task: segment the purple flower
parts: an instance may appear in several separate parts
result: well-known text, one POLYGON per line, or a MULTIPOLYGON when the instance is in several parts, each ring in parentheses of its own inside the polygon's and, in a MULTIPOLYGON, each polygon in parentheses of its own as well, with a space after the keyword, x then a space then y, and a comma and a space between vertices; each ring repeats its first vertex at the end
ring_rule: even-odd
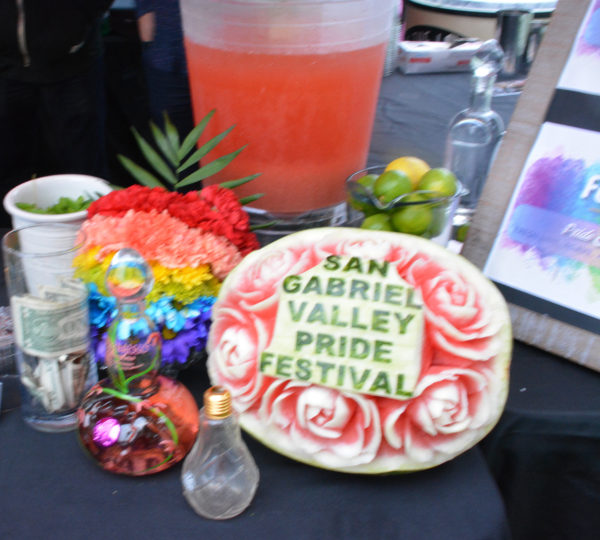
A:
MULTIPOLYGON (((146 313, 153 321, 163 337, 162 348, 162 365, 182 365, 189 361, 192 351, 202 351, 206 346, 211 320, 212 306, 216 299, 212 297, 201 297, 188 305, 178 308, 172 298, 164 297, 148 306, 146 313), (173 337, 164 337, 174 335, 173 337)), ((94 303, 96 316, 91 322, 90 330, 92 351, 97 362, 103 364, 106 352, 106 337, 107 331, 113 319, 112 313, 108 309, 109 304, 106 298, 93 289, 90 293, 90 302, 94 303)))

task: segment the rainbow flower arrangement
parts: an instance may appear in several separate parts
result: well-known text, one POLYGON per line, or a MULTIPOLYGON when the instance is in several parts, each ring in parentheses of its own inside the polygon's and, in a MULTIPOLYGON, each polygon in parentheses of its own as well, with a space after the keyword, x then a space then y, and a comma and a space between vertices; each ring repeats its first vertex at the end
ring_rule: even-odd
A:
MULTIPOLYGON (((82 249, 75 259, 76 275, 88 286, 92 349, 98 362, 104 361, 107 331, 117 313, 115 299, 109 295, 105 285, 105 275, 115 253, 125 247, 133 248, 141 254, 151 267, 155 284, 146 299, 146 313, 157 325, 163 338, 162 363, 164 368, 184 366, 194 358, 194 352, 204 351, 210 324, 211 309, 224 279, 246 254, 260 246, 250 227, 248 215, 241 205, 249 199, 239 201, 230 187, 249 181, 257 175, 185 193, 169 190, 156 176, 120 155, 122 163, 141 184, 113 191, 93 202, 88 209, 88 216, 81 229, 82 249)), ((196 162, 216 144, 214 140, 194 151, 195 143, 213 111, 180 144, 178 134, 165 116, 166 133, 151 124, 156 144, 165 159, 134 130, 134 134, 143 153, 154 169, 176 189, 202 179, 226 166, 240 151, 233 153, 201 167, 184 179, 178 178, 178 173, 196 162)))

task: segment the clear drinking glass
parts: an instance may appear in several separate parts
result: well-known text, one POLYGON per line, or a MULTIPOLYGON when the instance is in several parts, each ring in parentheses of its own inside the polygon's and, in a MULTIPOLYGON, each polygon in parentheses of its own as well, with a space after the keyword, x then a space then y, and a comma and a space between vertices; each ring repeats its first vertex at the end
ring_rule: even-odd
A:
POLYGON ((86 287, 74 277, 73 259, 79 248, 76 228, 55 224, 39 224, 10 231, 3 237, 3 249, 6 283, 12 314, 17 366, 21 384, 21 408, 25 422, 36 429, 51 432, 72 430, 76 425, 76 411, 84 394, 97 381, 97 375, 89 349, 89 329, 86 287))
POLYGON ((16 370, 12 319, 10 313, 10 308, 6 306, 1 306, 0 309, 0 410, 12 408, 13 404, 9 403, 9 399, 4 397, 11 391, 7 388, 5 394, 5 387, 13 384, 17 377, 16 370))

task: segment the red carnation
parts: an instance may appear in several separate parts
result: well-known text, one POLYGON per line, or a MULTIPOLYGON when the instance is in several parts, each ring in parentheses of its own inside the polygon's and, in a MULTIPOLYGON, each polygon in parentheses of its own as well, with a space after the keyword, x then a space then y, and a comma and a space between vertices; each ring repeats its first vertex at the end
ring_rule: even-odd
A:
POLYGON ((88 217, 92 217, 96 214, 119 216, 124 215, 128 210, 143 211, 148 212, 153 209, 161 212, 166 209, 170 201, 177 197, 177 193, 169 192, 159 187, 151 188, 137 185, 133 185, 125 189, 113 191, 93 202, 88 209, 88 217))
POLYGON ((191 228, 198 228, 226 238, 244 255, 260 247, 257 239, 250 229, 248 216, 231 190, 215 185, 208 186, 200 191, 191 191, 184 194, 168 191, 159 187, 151 188, 135 185, 125 189, 113 191, 93 202, 88 209, 88 217, 90 218, 97 214, 120 217, 130 210, 148 212, 154 210, 160 213, 166 210, 173 217, 178 219, 191 228))

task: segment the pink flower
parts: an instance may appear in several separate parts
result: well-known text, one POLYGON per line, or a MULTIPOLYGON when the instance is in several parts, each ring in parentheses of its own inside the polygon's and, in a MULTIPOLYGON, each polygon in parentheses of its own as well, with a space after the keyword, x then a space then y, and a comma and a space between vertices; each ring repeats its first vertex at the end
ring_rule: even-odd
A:
POLYGON ((356 238, 341 241, 339 236, 335 231, 330 235, 325 237, 315 246, 315 251, 323 258, 330 254, 341 255, 351 257, 362 257, 367 259, 382 260, 388 259, 393 250, 393 237, 388 240, 380 236, 375 239, 369 237, 364 239, 360 238, 356 238))
POLYGON ((374 400, 359 395, 293 381, 274 381, 264 393, 259 414, 269 431, 269 435, 277 439, 283 447, 293 452, 299 452, 309 459, 328 467, 350 467, 369 463, 376 457, 381 441, 381 428, 379 414, 374 400))
POLYGON ((448 266, 444 267, 420 254, 398 270, 410 284, 420 289, 425 307, 427 326, 427 334, 434 347, 442 351, 442 356, 463 365, 465 360, 487 361, 493 359, 501 348, 499 340, 501 337, 494 313, 494 308, 503 309, 501 305, 495 306, 490 300, 489 294, 484 296, 478 289, 476 283, 468 279, 448 266))
POLYGON ((169 268, 197 267, 202 264, 210 264, 213 274, 221 281, 241 260, 241 255, 235 246, 226 239, 198 229, 192 229, 177 219, 172 217, 165 211, 158 213, 156 211, 146 212, 130 210, 120 217, 97 214, 84 222, 82 229, 86 234, 85 250, 101 245, 98 255, 99 261, 110 253, 126 247, 136 249, 147 261, 155 261, 169 268))
POLYGON ((259 351, 264 350, 270 337, 270 333, 261 320, 232 307, 224 307, 216 304, 213 309, 213 317, 215 321, 212 325, 207 348, 209 355, 207 366, 213 384, 221 384, 230 390, 234 407, 239 412, 243 412, 251 408, 262 394, 263 379, 267 379, 258 370, 259 351))
MULTIPOLYGON (((415 396, 402 407, 390 407, 387 412, 382 412, 385 438, 388 444, 396 449, 402 449, 414 461, 422 463, 435 461, 438 454, 454 455, 478 440, 489 425, 497 416, 497 408, 489 377, 483 373, 472 369, 450 368, 438 366, 433 368, 420 380, 415 391, 415 396)), ((445 461, 445 457, 436 461, 445 461)), ((384 404, 382 411, 387 410, 384 404)))
POLYGON ((129 211, 149 213, 155 211, 159 214, 166 210, 170 215, 186 224, 191 228, 198 228, 203 231, 227 238, 244 255, 260 247, 257 239, 250 229, 249 217, 231 190, 215 185, 209 186, 200 191, 193 191, 183 194, 167 191, 162 188, 151 188, 136 185, 120 190, 115 190, 93 202, 88 209, 88 219, 98 215, 121 217, 129 211))
POLYGON ((242 308, 252 311, 257 311, 271 307, 277 302, 279 296, 277 292, 281 282, 285 276, 301 273, 313 267, 319 262, 310 246, 303 246, 299 248, 291 248, 273 251, 267 257, 262 258, 246 270, 237 283, 235 294, 242 308))

